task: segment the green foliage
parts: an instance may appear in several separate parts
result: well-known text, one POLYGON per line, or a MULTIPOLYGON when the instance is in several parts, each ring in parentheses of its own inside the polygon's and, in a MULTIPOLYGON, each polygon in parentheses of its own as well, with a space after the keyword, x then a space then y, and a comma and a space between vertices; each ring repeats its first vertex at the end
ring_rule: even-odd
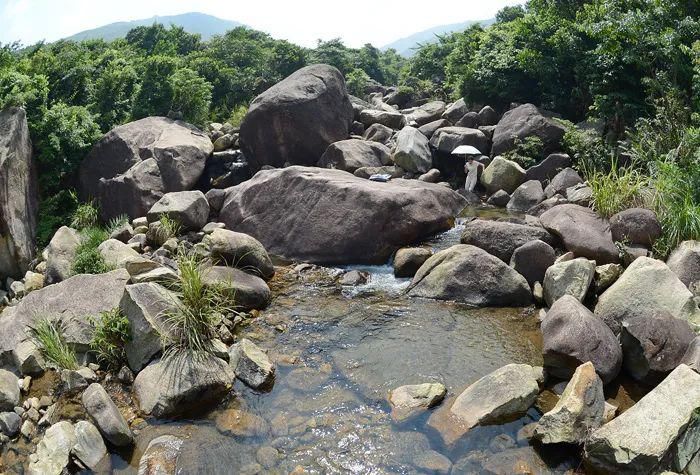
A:
POLYGON ((370 79, 366 72, 361 69, 355 69, 346 75, 346 86, 349 93, 356 96, 361 98, 366 96, 366 89, 370 79))
POLYGON ((74 370, 78 369, 78 364, 75 352, 67 343, 64 336, 64 330, 60 322, 47 319, 40 319, 31 330, 32 335, 40 351, 44 357, 59 368, 63 369, 74 370))
POLYGON ((77 208, 78 204, 75 194, 69 190, 62 190, 51 196, 44 198, 39 204, 37 224, 37 244, 40 249, 47 246, 55 233, 60 227, 71 220, 74 212, 77 208))
POLYGON ((248 110, 246 106, 241 105, 236 107, 232 112, 230 118, 229 116, 228 122, 234 127, 240 127, 246 114, 247 114, 248 110))
POLYGON ((108 130, 115 126, 128 121, 131 115, 132 102, 139 85, 137 72, 134 66, 125 58, 115 58, 107 63, 102 72, 95 82, 93 97, 91 109, 96 115, 98 123, 103 131, 108 130))
POLYGON ((159 220, 159 224, 157 232, 157 237, 160 242, 164 242, 171 238, 177 237, 181 233, 182 229, 182 225, 175 219, 168 216, 164 214, 160 216, 159 220))
POLYGON ((176 71, 170 78, 170 83, 173 93, 173 97, 170 110, 181 113, 184 120, 199 126, 203 128, 208 118, 212 94, 212 85, 202 78, 193 70, 187 68, 183 68, 176 71))
MULTIPOLYGON (((95 227, 98 223, 99 217, 99 212, 94 202, 90 200, 90 202, 79 204, 73 214, 70 226, 79 230, 95 227)), ((73 193, 73 200, 77 202, 77 196, 73 193)))
POLYGON ((131 338, 131 331, 129 319, 122 314, 121 310, 117 307, 109 311, 104 312, 92 320, 94 331, 92 340, 90 345, 92 350, 96 355, 98 362, 109 368, 116 369, 120 368, 126 361, 126 355, 124 346, 131 338))
POLYGON ((111 219, 108 223, 106 228, 106 232, 109 236, 116 230, 120 227, 130 222, 128 215, 124 214, 118 216, 111 219))
POLYGON ((42 75, 27 75, 15 70, 9 69, 0 69, 0 109, 11 106, 15 106, 24 107, 28 112, 30 121, 40 115, 45 108, 48 96, 48 82, 46 77, 42 75))
POLYGON ((522 140, 516 137, 514 142, 515 148, 503 155, 508 159, 514 161, 519 164, 524 168, 528 168, 538 163, 544 157, 542 156, 544 147, 542 140, 536 136, 529 136, 522 140))
POLYGON ((604 217, 609 217, 628 208, 644 206, 649 202, 650 195, 649 184, 649 178, 633 167, 619 167, 614 163, 608 173, 597 171, 587 176, 587 181, 592 190, 592 208, 604 217))
POLYGON ((95 227, 84 229, 81 233, 82 240, 76 251, 75 258, 73 262, 72 269, 72 274, 99 274, 108 272, 113 270, 105 261, 97 247, 110 237, 105 230, 95 227))
POLYGON ((204 280, 210 264, 195 255, 182 251, 178 257, 179 279, 172 287, 179 299, 176 303, 175 309, 167 313, 165 320, 166 324, 166 329, 162 336, 164 355, 168 357, 185 352, 199 354, 208 353, 212 351, 211 341, 216 337, 216 328, 222 316, 234 310, 234 304, 231 300, 228 293, 220 286, 208 284, 204 280))
POLYGON ((157 55, 149 57, 143 62, 142 71, 142 82, 134 100, 132 114, 135 119, 157 115, 163 116, 167 115, 173 102, 174 92, 170 78, 178 68, 180 62, 178 58, 167 56, 157 55))

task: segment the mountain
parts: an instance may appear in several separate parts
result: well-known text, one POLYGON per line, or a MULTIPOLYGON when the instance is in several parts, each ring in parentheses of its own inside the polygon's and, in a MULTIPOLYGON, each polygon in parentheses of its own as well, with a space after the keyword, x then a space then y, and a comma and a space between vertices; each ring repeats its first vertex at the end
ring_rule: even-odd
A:
POLYGON ((470 26, 476 23, 480 23, 483 27, 493 24, 496 19, 486 19, 488 20, 473 21, 437 26, 411 35, 397 40, 382 47, 383 51, 391 48, 395 49, 398 53, 405 57, 411 57, 414 53, 419 44, 431 43, 437 40, 437 36, 465 30, 470 26))
POLYGON ((65 39, 79 41, 89 39, 102 39, 108 41, 125 37, 129 30, 139 26, 149 26, 155 23, 161 23, 167 26, 174 25, 182 27, 189 33, 199 33, 204 41, 215 35, 222 34, 229 30, 239 26, 245 26, 240 23, 234 21, 226 20, 202 13, 193 12, 178 15, 166 16, 157 16, 146 19, 112 23, 93 29, 82 31, 65 39))

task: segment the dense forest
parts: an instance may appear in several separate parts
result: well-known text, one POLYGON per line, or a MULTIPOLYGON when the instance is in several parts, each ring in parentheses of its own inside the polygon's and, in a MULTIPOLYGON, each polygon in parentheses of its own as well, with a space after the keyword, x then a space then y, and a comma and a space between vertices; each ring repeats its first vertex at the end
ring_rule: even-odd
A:
MULTIPOLYGON (((507 7, 498 13, 496 23, 486 29, 477 25, 420 47, 409 61, 392 50, 383 52, 369 44, 359 49, 348 48, 340 40, 320 41, 315 49, 306 49, 243 26, 206 42, 181 28, 156 25, 132 29, 125 38, 114 41, 59 42, 29 46, 10 44, 0 48, 0 108, 10 105, 26 106, 38 164, 42 199, 39 240, 42 245, 77 204, 71 192, 77 167, 95 141, 113 126, 146 116, 174 114, 202 127, 211 121, 239 124, 252 98, 302 66, 315 63, 331 64, 344 73, 350 93, 362 97, 373 82, 396 86, 408 97, 452 100, 462 97, 470 104, 490 104, 503 112, 512 102, 533 103, 573 123, 586 121, 594 133, 582 134, 579 127, 567 136, 567 146, 594 190, 595 205, 602 214, 611 214, 642 198, 650 180, 654 180, 658 196, 656 208, 668 208, 666 225, 674 234, 667 247, 700 231, 700 128, 700 3, 680 0, 530 0, 525 7, 507 7)), ((523 144, 521 154, 535 156, 536 143, 523 144)))

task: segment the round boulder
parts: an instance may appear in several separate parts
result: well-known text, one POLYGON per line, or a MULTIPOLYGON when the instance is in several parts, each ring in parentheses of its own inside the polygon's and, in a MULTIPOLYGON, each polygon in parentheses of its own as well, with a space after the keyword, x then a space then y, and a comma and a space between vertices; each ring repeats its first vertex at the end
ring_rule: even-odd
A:
POLYGON ((396 141, 396 147, 394 151, 393 158, 394 163, 404 170, 414 173, 425 173, 432 168, 432 159, 428 139, 414 127, 406 126, 397 134, 396 141))
POLYGON ((656 214, 651 210, 640 208, 632 208, 620 212, 614 215, 610 219, 610 225, 613 241, 624 242, 634 245, 639 245, 650 248, 656 240, 661 236, 662 232, 661 225, 658 220, 656 214))
POLYGON ((546 199, 540 181, 536 180, 529 180, 519 186, 513 193, 506 207, 509 211, 516 212, 525 212, 546 199))
POLYGON ((432 256, 432 251, 427 248, 402 248, 397 251, 394 260, 394 275, 397 277, 413 277, 421 266, 432 256))
POLYGON ((540 240, 534 240, 526 243, 516 249, 513 253, 509 265, 526 278, 530 286, 533 286, 535 282, 543 282, 547 269, 553 265, 556 257, 554 249, 548 244, 540 240))
POLYGON ((369 167, 379 167, 387 165, 391 163, 391 152, 386 146, 380 143, 358 139, 348 139, 339 141, 331 144, 323 154, 318 162, 318 166, 322 168, 332 168, 347 171, 353 174, 358 168, 369 167))
POLYGON ((481 183, 489 193, 494 193, 499 190, 503 190, 508 193, 512 193, 525 181, 526 171, 515 162, 496 156, 493 160, 485 169, 481 176, 481 183))

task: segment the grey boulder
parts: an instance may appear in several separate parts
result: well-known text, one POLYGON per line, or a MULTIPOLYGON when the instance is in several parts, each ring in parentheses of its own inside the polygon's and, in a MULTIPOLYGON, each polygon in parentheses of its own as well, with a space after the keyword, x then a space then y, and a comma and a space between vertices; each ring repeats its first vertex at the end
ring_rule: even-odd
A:
POLYGON ((238 268, 244 271, 261 277, 268 281, 274 274, 274 267, 270 258, 263 245, 256 239, 249 235, 224 229, 217 229, 203 238, 203 243, 208 246, 215 262, 238 268))
POLYGON ((111 398, 100 384, 96 383, 92 383, 82 394, 82 403, 86 411, 91 417, 102 434, 111 444, 120 447, 133 445, 134 439, 133 435, 126 421, 111 398))
POLYGON ((72 275, 72 267, 77 250, 82 240, 80 234, 75 230, 66 226, 62 226, 56 232, 49 243, 47 250, 47 259, 45 281, 47 285, 58 283, 66 279, 72 275))
POLYGON ((574 169, 567 167, 562 170, 555 175, 547 186, 544 191, 547 198, 550 198, 555 195, 558 194, 565 196, 568 189, 576 185, 583 183, 583 181, 579 174, 574 169))
POLYGON ((653 211, 642 208, 630 208, 613 215, 610 219, 610 224, 612 235, 614 241, 624 242, 633 245, 639 245, 650 248, 662 233, 661 225, 656 215, 653 211))
POLYGON ((318 166, 322 168, 330 168, 347 171, 353 174, 358 168, 371 167, 379 167, 391 164, 391 152, 386 146, 381 143, 358 139, 347 139, 330 144, 318 162, 318 166))
POLYGON ((516 139, 523 141, 528 137, 533 136, 538 137, 542 142, 544 147, 543 152, 547 154, 559 151, 565 131, 565 126, 546 116, 533 104, 524 104, 506 112, 498 123, 494 133, 493 140, 492 155, 498 155, 514 149, 516 139))
POLYGON ((182 191, 167 193, 154 204, 147 213, 147 218, 149 223, 158 221, 161 217, 165 216, 175 221, 182 227, 182 231, 199 230, 206 224, 208 219, 210 210, 208 202, 204 194, 200 191, 182 191))
POLYGON ((695 241, 691 240, 682 242, 671 254, 667 261, 668 268, 675 273, 682 282, 688 287, 700 280, 700 241, 695 241))
POLYGON ((516 163, 499 156, 496 156, 484 170, 481 176, 480 181, 489 193, 494 193, 499 190, 503 190, 511 194, 525 181, 526 171, 516 163))
POLYGON ((256 389, 262 389, 269 388, 274 381, 275 373, 275 367, 266 354, 256 345, 248 339, 244 338, 229 349, 229 365, 236 377, 250 387, 256 389))
POLYGON ((397 277, 413 277, 418 270, 432 254, 431 249, 425 248, 403 248, 398 250, 395 255, 393 264, 394 270, 394 275, 397 277))
POLYGON ((553 265, 556 257, 554 249, 547 243, 538 239, 527 242, 514 250, 510 260, 510 266, 525 277, 531 287, 537 282, 542 283, 548 268, 553 265))
POLYGON ((271 299, 271 293, 269 287, 263 279, 235 268, 223 266, 213 266, 203 270, 203 281, 205 285, 216 285, 220 289, 229 297, 230 301, 235 307, 246 310, 257 309, 263 309, 267 306, 271 299))
POLYGON ((552 237, 546 230, 540 227, 502 221, 476 219, 467 223, 461 236, 461 243, 473 245, 478 247, 497 257, 503 261, 509 263, 514 251, 521 246, 531 241, 539 240, 549 244, 552 243, 552 237))
POLYGON ((574 297, 579 301, 583 301, 593 280, 596 267, 594 262, 584 258, 577 258, 572 260, 556 263, 547 269, 543 281, 542 280, 545 301, 549 307, 560 298, 565 295, 570 295, 574 297))
POLYGON ((512 194, 506 208, 512 212, 525 212, 546 199, 540 182, 536 180, 529 180, 518 186, 512 194))
POLYGON ((453 126, 440 128, 435 131, 431 137, 430 144, 433 148, 443 153, 449 154, 457 147, 461 145, 470 145, 476 148, 484 154, 488 152, 488 139, 484 133, 477 129, 453 126))
POLYGON ((526 180, 539 180, 543 185, 550 182, 561 170, 571 166, 571 159, 569 155, 564 153, 552 153, 539 163, 527 169, 526 174, 526 180))
POLYGON ((414 127, 406 126, 397 134, 396 141, 396 146, 393 155, 393 162, 404 170, 414 173, 424 173, 431 169, 432 165, 432 159, 428 139, 414 127))

